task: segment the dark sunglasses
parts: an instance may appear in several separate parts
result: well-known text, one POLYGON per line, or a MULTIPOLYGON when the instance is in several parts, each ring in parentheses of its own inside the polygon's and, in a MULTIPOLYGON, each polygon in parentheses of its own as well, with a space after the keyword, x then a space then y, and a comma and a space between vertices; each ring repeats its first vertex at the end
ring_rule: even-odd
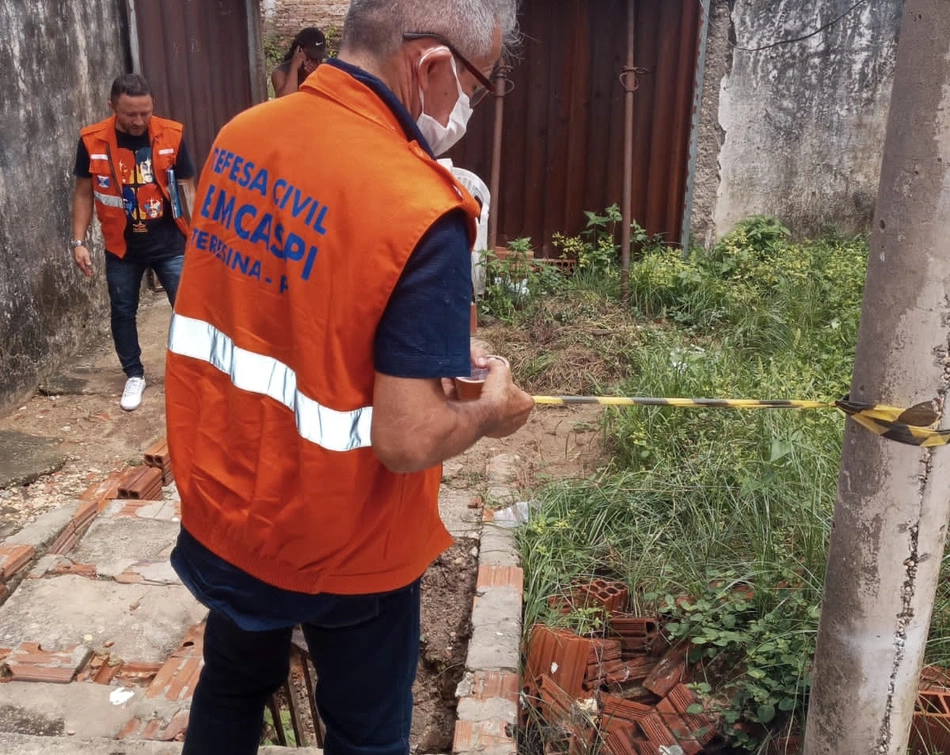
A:
POLYGON ((491 80, 461 54, 455 46, 439 34, 430 32, 408 32, 403 34, 403 40, 408 41, 430 38, 436 40, 450 50, 453 55, 472 75, 480 84, 470 96, 470 106, 473 108, 483 101, 487 95, 493 88, 491 80))

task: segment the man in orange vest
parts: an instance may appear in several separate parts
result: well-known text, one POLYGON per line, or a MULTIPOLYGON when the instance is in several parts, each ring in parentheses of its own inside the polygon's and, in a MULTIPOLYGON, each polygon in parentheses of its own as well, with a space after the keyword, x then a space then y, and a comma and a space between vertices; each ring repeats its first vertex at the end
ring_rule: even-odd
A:
POLYGON ((257 752, 265 703, 287 678, 292 627, 302 625, 318 676, 317 703, 327 728, 326 755, 405 755, 409 750, 413 682, 419 654, 420 576, 451 541, 437 510, 442 461, 463 452, 480 438, 509 436, 526 422, 534 401, 513 384, 506 364, 469 348, 470 257, 479 205, 436 158, 461 138, 472 110, 491 87, 490 73, 516 32, 516 0, 430 0, 424 3, 351 0, 340 55, 310 74, 299 91, 243 112, 220 131, 199 182, 182 281, 170 331, 166 373, 168 440, 182 503, 182 529, 171 561, 183 581, 210 610, 204 637, 204 667, 193 698, 183 755, 243 755, 257 752), (479 399, 456 401, 449 377, 469 374, 473 362, 489 370, 479 399))
POLYGON ((86 277, 93 277, 94 271, 86 237, 95 208, 104 235, 106 276, 111 304, 111 329, 116 350, 127 381, 119 405, 129 412, 140 406, 145 385, 136 321, 142 277, 149 268, 155 272, 173 306, 178 288, 187 232, 188 197, 193 196, 195 171, 182 135, 182 124, 152 115, 153 104, 150 86, 142 76, 126 73, 113 81, 109 104, 114 115, 81 131, 74 169, 76 180, 72 209, 72 239, 70 243, 75 264, 86 277), (184 190, 179 194, 178 181, 184 190))

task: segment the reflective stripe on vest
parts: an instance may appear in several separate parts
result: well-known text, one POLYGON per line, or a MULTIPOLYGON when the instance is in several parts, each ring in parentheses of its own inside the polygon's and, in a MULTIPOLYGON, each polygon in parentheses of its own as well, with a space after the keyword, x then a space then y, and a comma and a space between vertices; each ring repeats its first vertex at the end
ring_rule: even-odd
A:
POLYGON ((103 193, 96 191, 94 193, 95 199, 104 205, 111 207, 124 208, 124 202, 121 196, 103 194, 103 193))
POLYGON ((368 406, 351 411, 337 411, 321 405, 298 390, 296 374, 293 369, 273 358, 237 347, 231 338, 207 322, 175 314, 171 323, 168 348, 172 353, 206 362, 229 376, 233 385, 241 390, 269 397, 282 404, 295 414, 297 428, 301 437, 328 450, 342 452, 371 446, 372 407, 368 406))

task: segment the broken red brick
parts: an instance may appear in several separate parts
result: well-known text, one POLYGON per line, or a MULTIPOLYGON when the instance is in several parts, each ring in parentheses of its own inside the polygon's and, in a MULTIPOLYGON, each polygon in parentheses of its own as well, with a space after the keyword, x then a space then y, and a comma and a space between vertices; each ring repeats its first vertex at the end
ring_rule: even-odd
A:
POLYGON ((156 442, 144 452, 144 460, 146 465, 160 468, 170 464, 170 456, 166 436, 156 442))
POLYGON ((71 520, 66 527, 60 534, 51 546, 48 553, 54 555, 65 555, 78 541, 78 537, 74 524, 71 520))
POLYGON ((487 587, 511 587, 523 592, 523 571, 520 567, 512 566, 480 565, 478 573, 476 589, 487 587))
POLYGON ((66 559, 62 559, 53 567, 47 572, 51 575, 60 576, 67 574, 81 576, 88 578, 95 579, 99 576, 95 564, 76 563, 66 559))
POLYGON ((637 755, 637 751, 632 743, 637 729, 631 724, 623 724, 602 732, 603 743, 601 752, 611 755, 637 755))
POLYGON ((121 507, 115 514, 116 517, 137 517, 139 510, 145 507, 155 505, 151 500, 135 499, 137 500, 130 500, 121 507))
POLYGON ((144 728, 144 722, 137 718, 132 718, 119 733, 116 738, 120 740, 134 737, 138 738, 144 728))
POLYGON ((118 667, 115 677, 116 680, 126 683, 139 683, 150 682, 157 676, 163 665, 162 663, 126 662, 122 662, 118 667))
POLYGON ((575 607, 573 597, 569 597, 562 595, 553 595, 548 597, 548 605, 554 610, 563 615, 568 615, 573 612, 575 607))
POLYGON ((188 699, 193 695, 195 686, 198 680, 203 663, 200 658, 178 658, 172 657, 166 662, 150 684, 146 692, 147 698, 162 697, 170 701, 180 701, 188 699))
POLYGON ((950 752, 950 701, 950 689, 933 687, 919 690, 915 711, 913 715, 909 751, 914 755, 936 752, 950 752))
POLYGON ((159 734, 156 738, 159 741, 181 741, 184 737, 188 725, 190 712, 189 710, 181 710, 175 714, 169 722, 164 726, 159 734))
POLYGON ((502 698, 518 702, 520 681, 518 673, 493 671, 479 671, 474 673, 472 697, 478 700, 485 700, 493 698, 502 698))
POLYGON ((607 676, 606 682, 607 686, 615 686, 626 687, 641 684, 660 661, 658 657, 644 655, 621 661, 621 665, 607 676))
POLYGON ((671 747, 677 745, 678 742, 664 722, 660 714, 654 711, 649 714, 637 723, 649 740, 656 745, 663 747, 671 747))
POLYGON ((933 687, 946 688, 950 688, 950 670, 939 666, 930 665, 922 668, 920 675, 920 685, 921 689, 927 689, 933 687))
POLYGON ((627 723, 638 723, 654 712, 654 708, 634 701, 624 699, 611 695, 606 694, 601 696, 601 725, 610 728, 612 720, 627 723))
POLYGON ((702 745, 698 740, 700 732, 694 732, 679 714, 668 698, 664 698, 656 705, 656 711, 662 718, 664 723, 671 732, 679 745, 687 755, 698 755, 702 750, 702 745))
POLYGON ((610 582, 599 578, 587 583, 577 585, 576 589, 579 601, 584 607, 595 606, 603 608, 609 615, 621 612, 626 609, 628 598, 628 588, 620 582, 610 582))
POLYGON ((180 710, 171 717, 167 722, 161 718, 155 718, 144 720, 137 718, 131 719, 117 737, 117 739, 127 739, 131 738, 162 742, 179 741, 183 739, 187 728, 190 712, 186 710, 180 710))
POLYGON ((569 695, 576 698, 584 696, 584 683, 591 651, 590 640, 563 629, 554 629, 540 625, 533 628, 528 645, 528 657, 526 665, 526 678, 529 684, 543 675, 551 677, 552 682, 569 695))
POLYGON ((718 717, 705 712, 701 713, 690 713, 690 708, 699 703, 693 692, 683 684, 678 684, 670 692, 666 698, 673 707, 679 714, 690 730, 693 737, 703 745, 708 744, 716 735, 718 717))
POLYGON ((204 623, 190 629, 178 649, 174 651, 158 672, 146 691, 146 697, 162 697, 171 701, 179 701, 189 699, 192 695, 203 664, 202 656, 204 623))
POLYGON ((83 667, 91 654, 91 650, 83 646, 73 646, 60 651, 46 651, 37 643, 22 643, 11 651, 4 664, 11 681, 28 681, 58 683, 69 683, 83 667))
POLYGON ((160 719, 153 719, 147 722, 141 734, 141 739, 151 740, 155 740, 157 737, 162 727, 163 721, 160 719))
POLYGON ((538 681, 538 707, 544 720, 552 724, 559 721, 569 721, 574 718, 575 698, 563 690, 548 675, 542 675, 538 681))
POLYGON ((471 752, 503 746, 510 747, 512 752, 516 752, 516 743, 504 722, 500 718, 489 721, 475 722, 461 720, 456 722, 452 753, 471 752))
POLYGON ((916 710, 929 714, 950 715, 950 690, 939 688, 919 689, 916 705, 916 710))
POLYGON ((87 501, 94 501, 98 503, 111 500, 118 497, 118 489, 119 483, 124 473, 123 471, 115 471, 99 482, 91 485, 80 495, 80 500, 87 501))
POLYGON ((632 741, 634 752, 638 755, 664 755, 664 751, 661 751, 658 746, 646 739, 640 738, 634 738, 632 741))
POLYGON ((625 660, 630 657, 648 652, 654 645, 659 635, 658 623, 654 618, 623 616, 615 616, 610 619, 609 627, 611 632, 620 637, 622 653, 625 660))
POLYGON ((587 755, 592 751, 597 735, 595 728, 587 722, 582 723, 572 723, 564 725, 563 728, 568 737, 568 755, 587 755))
POLYGON ((31 545, 2 545, 0 548, 0 578, 6 583, 15 577, 29 566, 36 552, 35 547, 31 545))
POLYGON ((77 532, 84 529, 98 513, 99 509, 97 500, 90 500, 82 502, 72 517, 72 522, 77 532))
POLYGON ((642 683, 644 687, 659 696, 664 697, 679 683, 686 678, 688 648, 684 643, 669 650, 642 683))
POLYGON ((481 495, 473 495, 469 500, 467 506, 471 509, 475 509, 482 508, 483 504, 483 499, 481 495))
POLYGON ((96 653, 92 657, 81 671, 76 676, 75 681, 80 682, 90 682, 107 685, 111 684, 119 669, 120 664, 117 662, 110 662, 110 656, 96 653))
POLYGON ((119 484, 118 497, 122 499, 147 499, 150 495, 152 500, 156 499, 156 487, 160 497, 162 470, 146 466, 141 466, 130 470, 119 484))

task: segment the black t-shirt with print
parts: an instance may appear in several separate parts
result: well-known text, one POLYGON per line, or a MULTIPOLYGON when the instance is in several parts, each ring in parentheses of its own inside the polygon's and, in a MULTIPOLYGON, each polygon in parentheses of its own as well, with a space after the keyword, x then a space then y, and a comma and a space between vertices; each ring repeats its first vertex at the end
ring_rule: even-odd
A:
MULTIPOLYGON (((184 254, 185 238, 177 226, 172 216, 170 204, 164 197, 153 175, 151 147, 148 133, 137 136, 116 130, 118 153, 112 157, 117 176, 121 180, 127 219, 125 238, 127 247, 126 258, 141 261, 154 261, 184 254)), ((178 181, 194 178, 195 169, 183 139, 180 144, 174 167, 178 181)), ((91 178, 89 153, 82 139, 79 139, 73 175, 83 178, 91 178)))

